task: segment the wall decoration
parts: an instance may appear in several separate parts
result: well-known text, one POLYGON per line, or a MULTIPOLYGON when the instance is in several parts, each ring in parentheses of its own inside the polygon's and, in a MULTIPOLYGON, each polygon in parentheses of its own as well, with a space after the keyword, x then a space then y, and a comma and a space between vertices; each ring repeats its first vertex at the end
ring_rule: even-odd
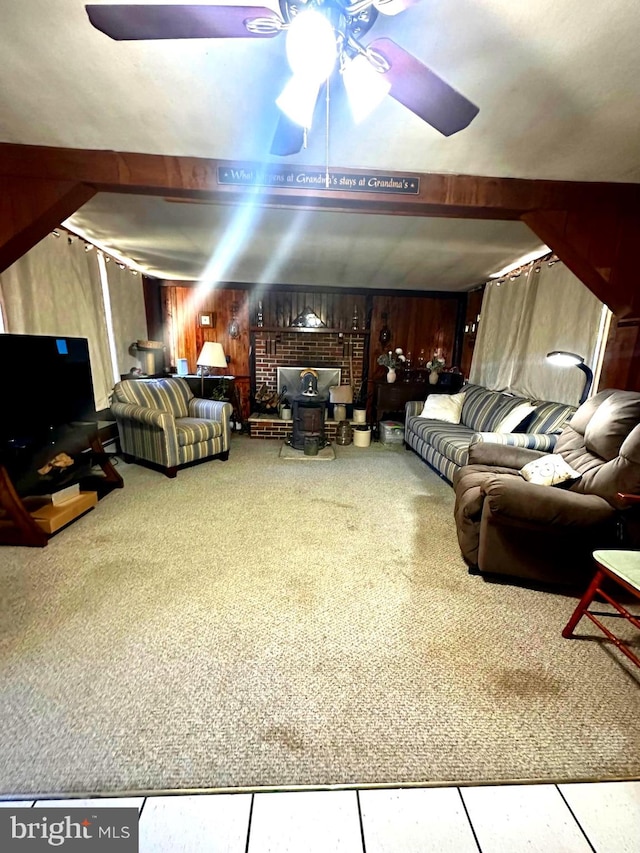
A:
POLYGON ((200 312, 198 316, 198 325, 201 327, 206 327, 208 328, 216 326, 215 318, 215 314, 212 312, 200 312))
POLYGON ((237 315, 238 311, 238 303, 233 301, 232 306, 232 319, 228 327, 228 334, 231 339, 238 339, 240 335, 240 328, 238 319, 237 315))
POLYGON ((388 313, 382 313, 381 315, 383 323, 379 336, 379 340, 380 344, 384 347, 390 342, 392 335, 391 331, 387 324, 388 317, 388 313))

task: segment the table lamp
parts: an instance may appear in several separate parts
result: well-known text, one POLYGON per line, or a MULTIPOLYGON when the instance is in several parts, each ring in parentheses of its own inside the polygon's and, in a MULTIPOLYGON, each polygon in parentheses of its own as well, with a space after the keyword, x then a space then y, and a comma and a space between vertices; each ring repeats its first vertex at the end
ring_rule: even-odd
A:
POLYGON ((197 359, 197 366, 201 368, 200 372, 201 376, 201 397, 204 397, 204 368, 227 368, 227 360, 221 343, 207 341, 204 344, 197 359))

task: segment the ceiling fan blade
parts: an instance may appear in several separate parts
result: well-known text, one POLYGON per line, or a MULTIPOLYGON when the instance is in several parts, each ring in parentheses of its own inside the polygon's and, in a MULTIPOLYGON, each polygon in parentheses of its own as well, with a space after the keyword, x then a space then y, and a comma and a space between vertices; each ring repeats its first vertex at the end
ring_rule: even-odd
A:
POLYGON ((90 22, 93 26, 115 40, 140 40, 210 38, 273 37, 281 31, 282 21, 274 11, 265 7, 250 6, 176 5, 85 5, 90 22), (246 23, 256 20, 266 23, 249 29, 246 23))
POLYGON ((445 136, 449 136, 465 128, 479 112, 479 108, 452 87, 411 54, 388 38, 375 39, 366 48, 382 55, 391 67, 383 75, 391 83, 390 96, 402 104, 445 136))
POLYGON ((280 116, 272 142, 270 150, 271 154, 282 156, 298 153, 302 149, 304 142, 304 129, 299 125, 290 120, 284 113, 280 112, 280 116))

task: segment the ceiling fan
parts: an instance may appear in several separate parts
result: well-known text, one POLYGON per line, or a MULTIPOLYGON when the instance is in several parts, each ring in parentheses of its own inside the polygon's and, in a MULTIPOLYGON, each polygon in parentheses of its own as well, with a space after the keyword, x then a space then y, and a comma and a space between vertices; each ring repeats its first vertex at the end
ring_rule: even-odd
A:
POLYGON ((364 45, 361 40, 373 26, 379 14, 395 15, 419 0, 279 0, 279 12, 259 6, 209 5, 86 5, 91 25, 115 40, 137 40, 215 38, 269 38, 287 32, 286 51, 293 75, 276 101, 280 115, 270 153, 282 156, 297 153, 304 145, 316 105, 336 66, 340 73, 356 120, 372 110, 388 94, 442 134, 449 136, 467 127, 479 111, 477 107, 410 53, 388 38, 378 38, 364 45))

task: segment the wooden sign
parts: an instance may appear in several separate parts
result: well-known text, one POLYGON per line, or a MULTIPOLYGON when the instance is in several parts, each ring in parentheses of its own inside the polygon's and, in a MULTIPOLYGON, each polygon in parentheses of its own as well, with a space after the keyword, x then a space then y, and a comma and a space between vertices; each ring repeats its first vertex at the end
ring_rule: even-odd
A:
POLYGON ((219 184, 227 185, 275 187, 281 189, 297 190, 311 188, 315 189, 346 192, 418 195, 420 187, 420 178, 415 176, 362 174, 337 172, 318 169, 303 169, 276 166, 262 167, 251 166, 243 167, 229 167, 217 166, 217 179, 219 184))

